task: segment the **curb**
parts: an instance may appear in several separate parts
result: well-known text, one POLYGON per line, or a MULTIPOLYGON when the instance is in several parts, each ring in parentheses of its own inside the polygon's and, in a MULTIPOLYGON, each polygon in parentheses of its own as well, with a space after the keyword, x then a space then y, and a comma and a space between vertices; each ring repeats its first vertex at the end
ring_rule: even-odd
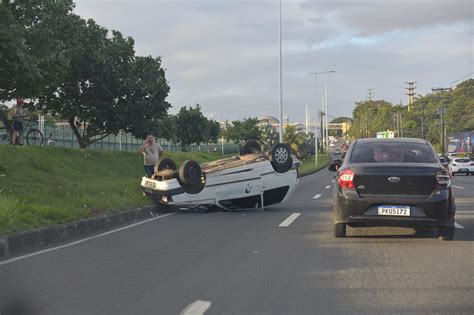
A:
POLYGON ((120 213, 101 216, 53 226, 1 236, 0 237, 0 258, 5 258, 16 254, 20 252, 36 250, 57 243, 70 241, 77 238, 97 233, 109 229, 128 224, 128 223, 153 216, 157 206, 147 206, 120 213))

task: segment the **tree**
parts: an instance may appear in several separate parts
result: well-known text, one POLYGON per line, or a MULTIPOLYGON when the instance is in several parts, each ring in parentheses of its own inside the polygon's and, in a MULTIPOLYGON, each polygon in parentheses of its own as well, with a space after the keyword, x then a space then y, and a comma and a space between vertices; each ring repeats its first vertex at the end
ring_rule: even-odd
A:
POLYGON ((279 133, 274 129, 272 125, 271 125, 267 123, 265 124, 260 126, 260 133, 259 138, 263 145, 263 150, 270 150, 273 145, 279 142, 279 133))
POLYGON ((206 139, 206 131, 208 127, 208 120, 203 116, 200 105, 198 104, 194 108, 190 106, 189 108, 185 106, 181 108, 177 115, 173 119, 173 127, 172 139, 176 142, 180 142, 182 147, 182 151, 186 151, 188 145, 195 143, 198 144, 203 143, 206 139))
POLYGON ((258 118, 253 118, 249 117, 241 121, 233 121, 232 126, 228 127, 225 136, 227 140, 233 141, 236 143, 253 139, 257 140, 260 136, 260 131, 258 127, 258 118))
POLYGON ((286 126, 285 129, 284 138, 284 142, 290 146, 292 153, 296 155, 299 158, 303 158, 307 156, 308 154, 306 144, 306 137, 304 133, 299 133, 295 126, 286 126))
POLYGON ((26 0, 17 0, 15 1, 4 1, 0 6, 0 100, 9 100, 20 96, 28 98, 36 98, 46 86, 54 85, 61 80, 61 71, 67 63, 67 50, 63 50, 65 40, 68 35, 64 30, 64 23, 74 6, 72 0, 56 1, 26 0))
POLYGON ((66 29, 70 31, 68 39, 69 65, 64 71, 63 80, 56 86, 45 89, 39 98, 38 106, 46 112, 59 115, 67 119, 80 146, 82 148, 111 134, 117 134, 121 129, 142 136, 152 127, 154 122, 163 117, 170 106, 165 100, 169 92, 169 88, 159 58, 134 56, 134 40, 129 37, 123 37, 119 31, 112 31, 110 35, 108 30, 98 25, 91 19, 86 21, 75 15, 70 15, 66 29))

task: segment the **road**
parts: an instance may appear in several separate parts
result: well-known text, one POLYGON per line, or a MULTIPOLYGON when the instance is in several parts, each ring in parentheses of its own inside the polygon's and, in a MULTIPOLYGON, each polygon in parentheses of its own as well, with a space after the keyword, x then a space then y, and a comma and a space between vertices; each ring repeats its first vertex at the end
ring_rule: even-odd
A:
POLYGON ((451 314, 474 314, 474 177, 456 176, 454 180, 457 208, 455 241, 440 242, 432 230, 416 232, 412 229, 392 228, 348 228, 348 238, 338 240, 332 236, 330 197, 333 175, 325 170, 301 179, 298 189, 287 204, 260 212, 228 212, 176 213, 113 233, 47 252, 13 261, 0 262, 0 314, 271 314, 398 314, 402 313, 451 314), (287 226, 278 226, 294 213, 292 220, 287 226))

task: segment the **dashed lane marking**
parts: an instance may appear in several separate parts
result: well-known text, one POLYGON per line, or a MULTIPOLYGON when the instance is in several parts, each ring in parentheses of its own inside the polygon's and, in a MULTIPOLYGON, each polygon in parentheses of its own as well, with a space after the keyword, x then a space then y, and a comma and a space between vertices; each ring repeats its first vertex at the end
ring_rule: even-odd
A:
POLYGON ((108 235, 121 231, 137 226, 172 215, 176 213, 169 213, 139 222, 126 226, 113 230, 96 235, 66 244, 59 246, 40 251, 3 261, 0 261, 0 266, 6 265, 11 263, 31 257, 54 251, 79 244, 95 239, 108 235))
POLYGON ((279 227, 287 227, 302 214, 300 213, 293 213, 286 219, 281 223, 280 223, 279 227))
POLYGON ((460 224, 456 222, 455 223, 455 227, 459 229, 464 229, 465 227, 460 224))
POLYGON ((197 300, 189 304, 180 314, 181 315, 202 315, 208 310, 212 303, 208 301, 197 300))
POLYGON ((321 197, 321 194, 317 194, 313 196, 313 199, 317 199, 321 197))
POLYGON ((328 189, 332 186, 330 185, 329 185, 324 188, 327 189, 328 189))
POLYGON ((459 186, 453 185, 452 186, 452 187, 464 190, 464 188, 459 186))

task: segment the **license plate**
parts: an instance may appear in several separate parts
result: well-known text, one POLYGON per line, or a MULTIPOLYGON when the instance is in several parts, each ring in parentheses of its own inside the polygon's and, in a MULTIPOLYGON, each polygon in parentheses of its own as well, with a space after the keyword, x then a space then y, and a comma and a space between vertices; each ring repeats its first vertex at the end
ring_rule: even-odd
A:
POLYGON ((463 172, 467 172, 470 171, 466 168, 461 168, 460 171, 463 172))
POLYGON ((378 215, 398 216, 410 216, 410 207, 408 206, 379 206, 378 209, 378 215))

